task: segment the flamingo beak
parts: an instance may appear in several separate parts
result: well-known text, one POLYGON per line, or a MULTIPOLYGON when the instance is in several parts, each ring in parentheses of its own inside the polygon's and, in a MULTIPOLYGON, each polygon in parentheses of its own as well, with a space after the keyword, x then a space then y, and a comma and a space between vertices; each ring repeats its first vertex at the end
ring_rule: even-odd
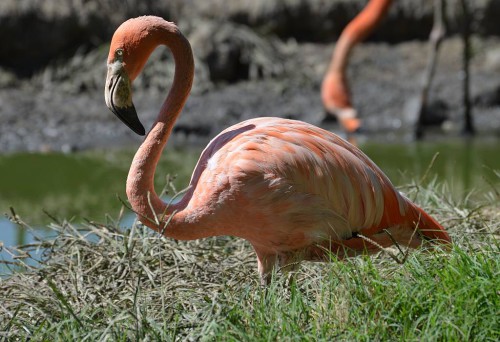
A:
POLYGON ((122 63, 116 62, 108 65, 108 70, 105 89, 105 99, 107 107, 126 125, 138 135, 145 135, 145 129, 139 119, 134 105, 132 101, 132 93, 131 82, 124 68, 122 63))

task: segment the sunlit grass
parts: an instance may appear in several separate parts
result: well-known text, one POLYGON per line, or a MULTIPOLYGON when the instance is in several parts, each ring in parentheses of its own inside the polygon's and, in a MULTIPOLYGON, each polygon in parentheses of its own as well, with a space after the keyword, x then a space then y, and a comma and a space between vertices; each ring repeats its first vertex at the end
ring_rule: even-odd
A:
MULTIPOLYGON (((269 288, 259 286, 254 256, 251 247, 242 240, 224 237, 185 242, 162 238, 137 223, 127 230, 117 229, 119 217, 110 218, 104 223, 87 222, 77 225, 66 222, 54 222, 48 226, 59 234, 57 238, 19 249, 28 254, 36 248, 45 248, 40 268, 25 267, 24 272, 16 272, 0 281, 0 337, 40 340, 155 340, 194 339, 239 341, 290 340, 401 340, 405 341, 460 340, 500 340, 500 265, 498 236, 500 223, 498 187, 492 186, 491 191, 483 194, 483 201, 465 199, 457 203, 445 196, 446 186, 425 179, 426 186, 415 183, 403 188, 407 195, 433 214, 449 231, 455 244, 451 251, 413 251, 404 264, 398 264, 384 254, 322 264, 305 263, 291 283, 278 273, 269 288)), ((23 258, 16 261, 22 268, 23 258)))

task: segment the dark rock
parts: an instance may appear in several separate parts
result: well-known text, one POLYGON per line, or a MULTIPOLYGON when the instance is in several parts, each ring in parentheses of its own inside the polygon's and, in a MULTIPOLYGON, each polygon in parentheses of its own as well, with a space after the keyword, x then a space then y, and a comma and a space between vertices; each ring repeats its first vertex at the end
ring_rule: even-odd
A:
POLYGON ((222 23, 210 21, 200 21, 190 36, 190 40, 196 55, 207 65, 210 75, 210 80, 214 82, 224 82, 233 83, 239 81, 279 75, 283 73, 283 67, 281 63, 282 57, 278 48, 280 43, 273 39, 266 40, 247 27, 230 23, 222 23))
POLYGON ((210 133, 210 127, 209 127, 205 125, 193 125, 181 124, 177 124, 174 128, 173 133, 176 134, 183 134, 187 136, 192 135, 200 136, 203 137, 207 137, 210 133))
MULTIPOLYGON (((254 0, 216 0, 194 1, 172 0, 168 1, 138 0, 119 1, 115 0, 61 0, 43 1, 21 0, 3 0, 0 4, 0 42, 10 48, 0 49, 0 66, 13 71, 22 76, 30 76, 55 60, 66 60, 79 51, 85 53, 108 42, 116 27, 128 18, 146 14, 157 15, 180 23, 185 33, 200 20, 212 20, 219 24, 227 21, 244 25, 266 37, 274 35, 284 39, 292 38, 302 42, 332 42, 337 38, 344 27, 366 5, 366 0, 254 0)), ((370 39, 379 41, 396 42, 415 39, 426 39, 432 26, 433 10, 433 0, 400 0, 394 2, 387 17, 370 39)), ((496 19, 500 17, 500 6, 497 0, 484 0, 470 3, 474 32, 485 35, 500 34, 500 29, 496 19)), ((235 44, 231 44, 227 51, 213 50, 217 57, 212 61, 214 78, 218 78, 222 68, 217 63, 226 56, 228 60, 245 58, 235 44)), ((449 33, 459 32, 460 12, 457 0, 448 0, 449 33)), ((242 71, 244 67, 236 65, 235 69, 242 71)), ((227 75, 220 75, 225 80, 227 75)))
POLYGON ((446 102, 440 99, 436 99, 428 104, 424 110, 422 120, 422 126, 438 126, 442 124, 447 120, 449 116, 448 111, 449 111, 449 107, 446 102))
MULTIPOLYGON (((484 8, 485 9, 476 15, 480 16, 479 21, 483 24, 477 25, 477 32, 482 34, 489 35, 500 35, 500 26, 498 21, 500 17, 500 1, 486 1, 484 8)), ((474 7, 473 10, 478 11, 474 7)))
POLYGON ((9 49, 0 49, 0 66, 13 70, 20 76, 29 76, 49 63, 54 60, 68 59, 78 50, 86 52, 102 44, 107 43, 117 26, 127 18, 145 14, 154 14, 169 18, 182 1, 172 1, 134 0, 128 1, 108 0, 104 1, 92 0, 86 1, 68 0, 35 1, 29 0, 5 0, 0 3, 0 40, 9 49))
POLYGON ((476 95, 472 101, 474 105, 482 107, 489 107, 500 106, 500 85, 498 85, 492 89, 489 89, 485 90, 479 94, 476 95))
MULTIPOLYGON (((206 18, 227 20, 246 25, 266 35, 273 34, 283 39, 292 38, 302 42, 306 41, 315 42, 327 42, 335 40, 349 21, 357 15, 366 4, 368 0, 334 0, 330 1, 318 0, 265 0, 245 1, 207 0, 200 3, 198 9, 199 15, 206 18)), ((433 8, 434 0, 399 0, 393 2, 387 17, 369 39, 377 41, 394 42, 417 39, 427 39, 433 24, 433 8)), ((500 7, 497 0, 470 1, 470 7, 474 24, 475 32, 486 35, 498 35, 500 31, 497 24, 497 19, 500 14, 500 7)), ((459 25, 461 16, 459 0, 447 0, 447 11, 448 33, 454 34, 460 31, 459 25)))

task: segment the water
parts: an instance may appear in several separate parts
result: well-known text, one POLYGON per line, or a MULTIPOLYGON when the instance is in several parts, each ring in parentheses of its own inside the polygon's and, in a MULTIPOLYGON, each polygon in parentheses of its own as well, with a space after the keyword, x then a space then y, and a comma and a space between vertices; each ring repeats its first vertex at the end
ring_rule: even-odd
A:
MULTIPOLYGON (((36 234, 43 237, 52 232, 45 227, 52 220, 47 213, 59 220, 67 219, 77 224, 85 218, 103 222, 106 214, 117 217, 122 206, 120 199, 125 199, 124 185, 133 151, 102 151, 68 155, 60 154, 37 154, 25 153, 0 156, 0 213, 10 215, 10 206, 25 221, 35 227, 36 234)), ((500 170, 500 148, 497 141, 488 142, 472 141, 456 141, 444 143, 430 143, 394 144, 367 142, 361 144, 360 148, 374 160, 396 185, 404 185, 414 180, 418 180, 427 172, 427 179, 437 178, 440 182, 447 182, 455 198, 464 197, 471 190, 486 191, 495 183, 498 187, 499 179, 493 170, 500 170), (427 171, 437 153, 438 153, 429 171, 427 171)), ((187 185, 200 151, 195 151, 167 151, 158 168, 156 182, 158 191, 165 183, 165 174, 178 175, 173 184, 179 191, 187 185)), ((31 233, 2 217, 0 221, 0 242, 7 246, 19 245, 33 241, 35 237, 31 233)), ((130 213, 124 225, 129 225, 133 217, 130 213)), ((0 254, 0 259, 9 259, 3 250, 0 254)))

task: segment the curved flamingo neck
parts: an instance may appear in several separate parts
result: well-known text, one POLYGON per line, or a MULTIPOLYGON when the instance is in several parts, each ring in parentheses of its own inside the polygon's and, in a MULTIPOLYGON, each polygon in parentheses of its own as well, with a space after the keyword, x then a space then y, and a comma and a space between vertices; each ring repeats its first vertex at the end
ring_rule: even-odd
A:
POLYGON ((346 68, 351 50, 357 43, 365 39, 376 27, 384 17, 390 7, 392 0, 370 0, 363 10, 349 23, 343 31, 337 42, 331 64, 330 63, 329 72, 344 73, 346 68))
POLYGON ((194 74, 194 64, 192 52, 190 45, 186 38, 182 35, 174 24, 162 20, 149 31, 148 39, 152 47, 137 51, 143 51, 143 56, 139 56, 138 60, 146 60, 157 45, 166 45, 172 52, 175 62, 175 76, 170 90, 150 131, 134 156, 127 180, 126 190, 129 201, 133 209, 144 224, 151 228, 164 233, 165 235, 180 239, 187 238, 197 238, 190 236, 185 237, 176 233, 175 224, 182 222, 182 215, 174 215, 171 221, 173 227, 164 228, 165 223, 169 218, 169 216, 182 209, 182 204, 167 206, 158 196, 154 188, 154 177, 156 168, 164 147, 170 135, 175 122, 182 110, 191 90, 194 74))

